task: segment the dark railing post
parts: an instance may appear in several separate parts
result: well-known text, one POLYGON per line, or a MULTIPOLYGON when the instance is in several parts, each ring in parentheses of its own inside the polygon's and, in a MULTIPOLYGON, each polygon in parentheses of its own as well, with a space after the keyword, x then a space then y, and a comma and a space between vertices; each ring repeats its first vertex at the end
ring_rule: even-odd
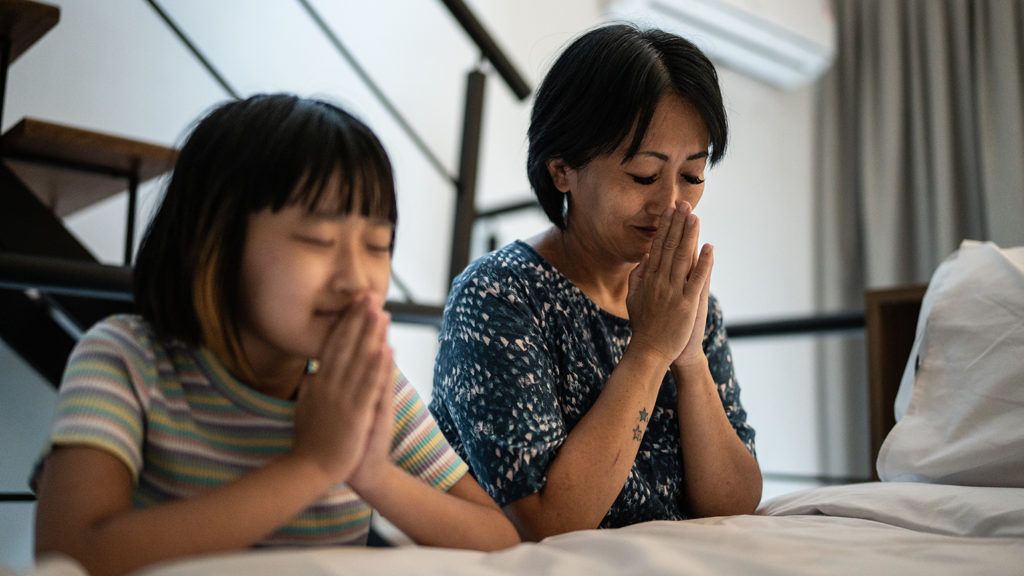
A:
POLYGON ((475 219, 475 205, 476 187, 483 112, 486 75, 479 70, 473 70, 467 76, 466 96, 459 171, 456 189, 455 215, 453 229, 449 275, 449 283, 469 264, 470 246, 475 219))
POLYGON ((132 263, 134 248, 134 240, 138 190, 139 182, 138 167, 131 174, 128 179, 126 227, 125 234, 124 259, 124 265, 129 267, 132 263))
POLYGON ((12 40, 7 35, 0 37, 0 126, 2 126, 2 122, 4 107, 4 103, 6 95, 6 83, 9 66, 9 60, 11 53, 12 40))

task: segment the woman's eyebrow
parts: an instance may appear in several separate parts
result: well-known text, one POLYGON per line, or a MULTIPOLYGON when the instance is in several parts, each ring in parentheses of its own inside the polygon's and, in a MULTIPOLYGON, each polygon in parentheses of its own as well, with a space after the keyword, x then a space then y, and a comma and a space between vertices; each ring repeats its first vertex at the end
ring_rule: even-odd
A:
MULTIPOLYGON (((634 156, 641 156, 641 155, 654 157, 663 161, 668 161, 668 155, 654 151, 638 151, 634 156)), ((703 151, 687 156, 685 160, 690 161, 708 157, 709 155, 708 150, 703 150, 703 151)))

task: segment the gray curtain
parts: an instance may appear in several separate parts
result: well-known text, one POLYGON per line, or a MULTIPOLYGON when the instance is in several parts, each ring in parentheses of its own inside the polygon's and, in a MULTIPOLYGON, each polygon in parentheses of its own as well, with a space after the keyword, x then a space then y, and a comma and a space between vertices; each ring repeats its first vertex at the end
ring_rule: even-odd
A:
MULTIPOLYGON (((864 289, 927 282, 937 265, 965 239, 991 240, 1004 247, 1024 245, 1024 0, 833 0, 838 42, 835 64, 821 84, 816 194, 816 293, 818 309, 830 311, 862 307, 864 289)), ((839 420, 822 446, 828 473, 869 473, 868 448, 860 442, 843 452, 827 448, 850 438, 866 438, 866 363, 863 341, 827 339, 820 344, 819 371, 823 414, 839 420)))

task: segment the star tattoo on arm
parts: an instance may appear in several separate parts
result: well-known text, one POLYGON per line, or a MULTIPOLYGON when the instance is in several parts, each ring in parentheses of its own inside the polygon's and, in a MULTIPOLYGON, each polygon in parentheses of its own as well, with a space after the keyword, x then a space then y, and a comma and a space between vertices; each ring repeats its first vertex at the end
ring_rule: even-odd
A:
POLYGON ((646 408, 641 408, 638 415, 638 423, 634 429, 632 430, 633 434, 633 440, 637 441, 641 440, 644 434, 644 428, 640 424, 648 421, 649 414, 646 410, 646 408))

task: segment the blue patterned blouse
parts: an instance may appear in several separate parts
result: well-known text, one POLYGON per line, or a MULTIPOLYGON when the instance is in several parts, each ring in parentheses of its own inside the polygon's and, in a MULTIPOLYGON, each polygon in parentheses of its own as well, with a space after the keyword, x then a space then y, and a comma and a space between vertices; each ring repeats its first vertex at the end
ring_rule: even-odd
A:
MULTIPOLYGON (((628 321, 602 310, 526 243, 517 241, 472 263, 454 282, 446 305, 435 367, 433 399, 429 406, 449 442, 468 464, 480 484, 502 506, 539 491, 545 483, 548 468, 570 431, 593 405, 628 344, 632 332, 628 321)), ((667 371, 635 462, 624 486, 600 527, 617 527, 650 520, 686 518, 682 462, 676 408, 676 385, 667 371)), ((703 346, 727 416, 741 440, 754 453, 754 431, 746 422, 718 301, 711 296, 703 346)))

